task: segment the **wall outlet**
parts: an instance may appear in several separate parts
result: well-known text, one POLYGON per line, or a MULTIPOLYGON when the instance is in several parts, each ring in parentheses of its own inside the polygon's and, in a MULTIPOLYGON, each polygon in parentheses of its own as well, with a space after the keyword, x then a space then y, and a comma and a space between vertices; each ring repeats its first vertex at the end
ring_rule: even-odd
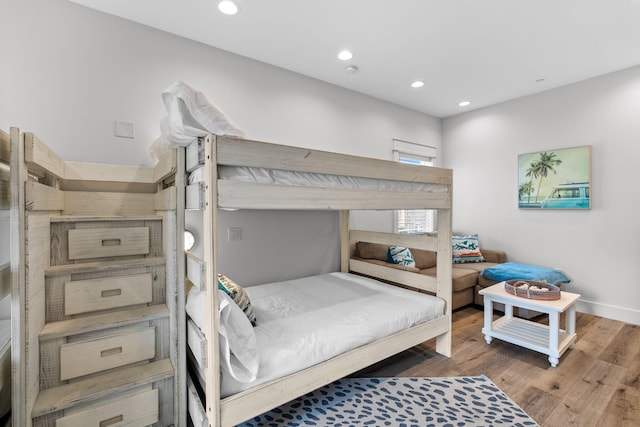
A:
POLYGON ((229 227, 228 230, 228 241, 238 241, 242 240, 242 228, 240 227, 229 227))

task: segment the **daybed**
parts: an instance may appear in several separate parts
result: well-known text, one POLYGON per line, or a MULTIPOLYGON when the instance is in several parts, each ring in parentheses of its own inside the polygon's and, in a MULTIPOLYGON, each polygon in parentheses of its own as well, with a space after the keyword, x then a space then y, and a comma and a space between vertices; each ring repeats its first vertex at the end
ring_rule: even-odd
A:
MULTIPOLYGON (((201 170, 191 177, 186 192, 186 207, 203 210, 204 238, 204 258, 187 257, 188 284, 196 287, 203 303, 188 301, 188 305, 201 305, 201 321, 189 318, 188 338, 190 359, 189 413, 194 426, 233 426, 319 387, 429 339, 436 338, 436 351, 448 357, 451 351, 451 192, 452 172, 446 169, 409 165, 221 136, 210 135, 186 148, 186 171, 201 170), (218 209, 277 209, 340 210, 341 272, 306 279, 301 283, 278 283, 252 287, 246 289, 261 317, 274 319, 277 328, 268 330, 273 323, 266 321, 254 328, 258 347, 280 333, 302 332, 295 345, 309 338, 309 333, 326 336, 334 334, 332 327, 352 328, 354 340, 346 347, 336 348, 304 365, 291 366, 289 370, 271 375, 258 370, 257 379, 248 383, 227 385, 228 367, 221 369, 221 360, 229 356, 233 365, 246 355, 229 355, 226 341, 219 337, 236 331, 228 322, 226 295, 218 289, 217 235, 218 209), (353 230, 349 228, 349 209, 438 209, 438 236, 412 236, 353 230), (438 262, 436 277, 415 274, 350 258, 351 249, 357 242, 404 245, 434 252, 438 262), (399 295, 398 305, 419 297, 436 303, 431 314, 390 329, 390 322, 382 321, 378 332, 362 329, 363 322, 348 326, 345 322, 350 313, 370 319, 377 317, 370 310, 381 310, 377 303, 389 299, 379 292, 399 295), (283 313, 265 310, 276 292, 296 301, 282 310, 287 311, 298 304, 299 311, 323 313, 327 329, 312 329, 313 321, 299 316, 297 323, 279 324, 283 313), (369 298, 372 305, 355 303, 336 305, 335 301, 289 293, 292 288, 328 295, 348 295, 348 299, 369 298), (352 274, 358 273, 430 292, 437 297, 420 294, 352 274), (241 180, 226 178, 241 175, 241 180), (247 176, 259 177, 257 183, 247 176), (345 280, 351 283, 345 290, 345 280)), ((283 348, 283 339, 262 353, 277 351, 287 361, 293 360, 290 348, 283 348)), ((261 354, 259 358, 263 366, 271 363, 261 354)), ((320 346, 331 347, 335 341, 320 346)), ((190 310, 190 316, 199 317, 190 310)))
MULTIPOLYGON (((503 251, 480 249, 485 262, 464 263, 452 265, 452 310, 474 303, 475 294, 477 289, 487 286, 491 281, 482 276, 482 270, 506 262, 506 255, 503 251)), ((436 253, 414 248, 409 248, 415 261, 415 266, 408 266, 388 262, 388 245, 375 244, 363 242, 358 242, 353 251, 353 257, 362 261, 434 277, 437 271, 436 253)))

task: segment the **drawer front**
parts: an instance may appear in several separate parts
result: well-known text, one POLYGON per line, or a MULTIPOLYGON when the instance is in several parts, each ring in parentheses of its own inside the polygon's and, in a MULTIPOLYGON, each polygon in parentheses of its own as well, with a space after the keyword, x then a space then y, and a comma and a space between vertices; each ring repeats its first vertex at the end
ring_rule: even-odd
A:
POLYGON ((129 228, 107 228, 85 229, 72 229, 68 231, 68 259, 73 260, 114 257, 133 255, 144 255, 149 254, 149 227, 131 227, 129 228))
POLYGON ((158 422, 159 408, 158 389, 151 389, 134 395, 104 403, 95 405, 75 411, 56 420, 56 427, 76 427, 80 426, 95 427, 118 427, 125 426, 130 427, 147 426, 158 422))
POLYGON ((155 328, 148 328, 139 331, 114 335, 91 340, 61 345, 60 353, 60 379, 65 380, 145 360, 155 358, 155 328))
POLYGON ((70 315, 147 303, 152 302, 152 274, 147 273, 134 275, 65 282, 65 298, 64 303, 65 315, 70 315))

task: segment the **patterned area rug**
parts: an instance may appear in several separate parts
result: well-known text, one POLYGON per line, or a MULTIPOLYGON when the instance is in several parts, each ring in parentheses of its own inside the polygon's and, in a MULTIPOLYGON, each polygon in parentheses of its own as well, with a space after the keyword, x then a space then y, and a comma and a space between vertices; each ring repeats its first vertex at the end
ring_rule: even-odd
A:
POLYGON ((239 425, 243 427, 274 427, 319 426, 325 427, 380 426, 406 427, 449 426, 453 427, 472 426, 539 426, 536 422, 531 418, 486 376, 472 377, 426 378, 344 378, 239 425))

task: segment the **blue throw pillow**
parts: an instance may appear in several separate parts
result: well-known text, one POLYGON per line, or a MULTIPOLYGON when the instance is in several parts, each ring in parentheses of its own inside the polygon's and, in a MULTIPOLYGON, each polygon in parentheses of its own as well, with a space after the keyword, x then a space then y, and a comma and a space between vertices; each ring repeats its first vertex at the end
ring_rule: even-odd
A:
POLYGON ((509 280, 533 280, 544 281, 555 286, 562 283, 569 283, 571 280, 562 271, 540 266, 510 262, 509 262, 486 268, 482 271, 482 276, 488 279, 499 282, 509 280))
POLYGON ((387 258, 388 262, 392 263, 411 267, 415 267, 415 261, 411 252, 409 248, 397 246, 389 246, 387 253, 387 258))
POLYGON ((478 238, 478 234, 470 234, 461 236, 453 235, 452 238, 452 262, 455 264, 484 262, 485 260, 479 248, 478 238))

